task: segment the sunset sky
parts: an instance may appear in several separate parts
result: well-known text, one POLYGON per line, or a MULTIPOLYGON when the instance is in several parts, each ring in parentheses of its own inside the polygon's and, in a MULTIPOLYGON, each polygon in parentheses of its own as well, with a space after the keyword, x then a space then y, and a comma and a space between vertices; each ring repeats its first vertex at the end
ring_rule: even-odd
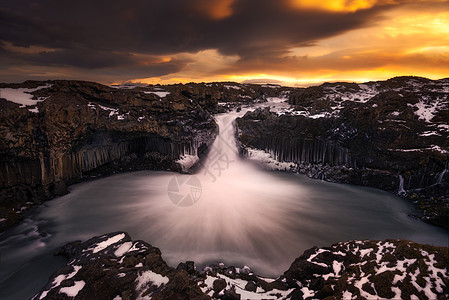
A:
POLYGON ((291 0, 161 0, 95 1, 79 0, 75 1, 55 0, 32 1, 22 0, 2 0, 0 4, 0 82, 18 82, 30 79, 78 79, 95 81, 108 84, 129 82, 162 83, 224 81, 250 82, 254 80, 271 81, 293 86, 300 86, 329 81, 364 81, 384 79, 402 75, 415 75, 436 79, 449 77, 449 1, 431 0, 339 0, 335 1, 291 0))

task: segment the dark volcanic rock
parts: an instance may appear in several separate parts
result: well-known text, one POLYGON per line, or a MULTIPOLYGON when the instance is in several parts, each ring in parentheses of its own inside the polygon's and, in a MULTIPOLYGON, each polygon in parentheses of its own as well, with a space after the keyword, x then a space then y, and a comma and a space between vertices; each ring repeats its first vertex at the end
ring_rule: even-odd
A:
MULTIPOLYGON (((238 107, 243 103, 250 103, 256 101, 266 101, 267 97, 277 97, 282 92, 291 90, 291 88, 274 85, 242 84, 231 82, 214 82, 210 83, 199 83, 177 84, 164 86, 164 89, 187 97, 193 100, 209 111, 215 113, 224 112, 231 108, 238 107)), ((153 86, 157 88, 159 86, 153 86)))
POLYGON ((297 110, 283 113, 272 113, 268 109, 249 112, 242 118, 237 119, 238 137, 242 155, 247 157, 252 148, 261 149, 271 154, 272 158, 280 162, 291 162, 290 170, 304 173, 313 178, 319 178, 334 182, 354 184, 375 187, 409 197, 422 211, 424 220, 449 229, 449 172, 448 168, 449 152, 449 79, 433 81, 428 79, 415 77, 399 77, 382 82, 371 82, 363 84, 331 83, 291 92, 289 101, 297 110))
POLYGON ((168 266, 162 259, 160 250, 142 241, 132 241, 128 234, 123 232, 116 232, 93 238, 85 242, 74 242, 67 244, 60 249, 57 254, 68 257, 69 263, 54 274, 49 282, 34 299, 142 299, 146 296, 152 299, 210 299, 201 290, 194 280, 189 279, 188 273, 184 270, 176 270, 168 266))
POLYGON ((14 222, 20 217, 21 211, 29 206, 65 193, 67 185, 87 176, 96 176, 130 170, 155 169, 180 171, 182 167, 175 162, 183 154, 196 154, 200 156, 214 140, 217 128, 212 116, 197 103, 182 95, 170 94, 163 95, 155 94, 146 88, 118 89, 91 82, 71 81, 57 81, 39 82, 29 81, 22 84, 0 84, 0 89, 8 99, 9 92, 26 91, 22 94, 42 100, 34 105, 26 107, 0 98, 0 200, 0 217, 8 220, 0 223, 0 229, 14 222))
POLYGON ((74 242, 66 244, 56 253, 68 257, 68 264, 54 273, 45 287, 33 299, 207 299, 325 299, 376 299, 380 297, 391 299, 444 299, 449 296, 449 275, 447 271, 449 264, 448 248, 418 244, 403 240, 371 241, 351 241, 337 243, 329 247, 309 249, 296 259, 285 273, 276 279, 263 278, 256 275, 248 268, 227 267, 223 264, 209 266, 201 271, 196 271, 192 262, 181 263, 176 270, 170 267, 161 259, 161 253, 158 249, 143 241, 132 241, 126 232, 116 232, 93 238, 85 242, 74 242))
POLYGON ((322 299, 328 297, 332 299, 376 299, 380 298, 395 299, 409 299, 414 297, 420 299, 445 299, 449 294, 449 275, 446 270, 449 265, 449 255, 447 247, 437 247, 419 244, 403 240, 371 241, 352 241, 336 243, 330 247, 315 248, 305 251, 303 255, 296 259, 283 276, 288 284, 297 287, 295 291, 299 299, 315 298, 322 299))

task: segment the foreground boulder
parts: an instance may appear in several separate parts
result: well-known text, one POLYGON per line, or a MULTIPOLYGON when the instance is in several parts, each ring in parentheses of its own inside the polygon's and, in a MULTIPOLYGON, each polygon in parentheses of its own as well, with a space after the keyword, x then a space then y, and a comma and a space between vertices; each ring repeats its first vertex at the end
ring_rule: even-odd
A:
POLYGON ((437 247, 419 244, 403 240, 371 241, 351 241, 337 243, 329 247, 309 249, 292 263, 291 267, 282 275, 275 279, 265 278, 256 275, 247 267, 239 268, 222 264, 213 265, 197 271, 193 262, 180 263, 176 269, 169 266, 162 260, 160 250, 143 241, 133 241, 126 232, 117 232, 95 237, 85 242, 71 242, 59 249, 58 254, 68 257, 68 264, 55 272, 45 287, 33 299, 209 299, 371 299, 375 298, 396 299, 446 299, 449 295, 449 256, 447 247, 437 247))
POLYGON ((189 278, 189 274, 184 270, 176 270, 170 267, 162 260, 160 250, 143 241, 132 241, 129 235, 123 232, 116 232, 93 238, 85 242, 75 242, 67 244, 57 251, 59 255, 64 255, 69 259, 69 263, 54 274, 48 283, 34 299, 142 299, 146 298, 159 299, 207 299, 195 282, 189 278))

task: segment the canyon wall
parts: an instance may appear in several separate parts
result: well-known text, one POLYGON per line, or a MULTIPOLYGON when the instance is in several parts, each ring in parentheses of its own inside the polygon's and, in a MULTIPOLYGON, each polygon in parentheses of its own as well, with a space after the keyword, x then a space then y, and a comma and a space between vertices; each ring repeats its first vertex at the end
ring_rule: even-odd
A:
POLYGON ((67 186, 85 177, 98 176, 124 171, 149 169, 182 171, 182 167, 176 161, 183 155, 188 154, 202 156, 213 141, 217 133, 217 127, 213 118, 200 104, 182 95, 167 91, 163 94, 148 88, 127 89, 109 87, 91 82, 69 81, 50 81, 48 82, 26 82, 22 84, 1 84, 0 89, 4 99, 0 99, 0 154, 0 219, 0 227, 4 227, 20 218, 21 212, 31 205, 66 193, 67 186), (11 100, 20 101, 25 97, 31 98, 35 105, 20 105, 11 100), (9 96, 13 92, 14 97, 9 96))
POLYGON ((266 108, 247 113, 244 117, 237 119, 237 134, 242 156, 248 157, 251 153, 251 149, 260 149, 270 154, 274 161, 292 163, 287 169, 283 163, 284 169, 306 174, 310 177, 334 182, 345 183, 374 187, 393 192, 405 197, 416 203, 423 213, 420 217, 429 222, 448 228, 449 206, 449 80, 432 81, 424 78, 410 77, 399 77, 383 82, 374 82, 363 84, 329 83, 316 87, 295 90, 290 93, 289 102, 295 109, 287 112, 272 112, 266 108))

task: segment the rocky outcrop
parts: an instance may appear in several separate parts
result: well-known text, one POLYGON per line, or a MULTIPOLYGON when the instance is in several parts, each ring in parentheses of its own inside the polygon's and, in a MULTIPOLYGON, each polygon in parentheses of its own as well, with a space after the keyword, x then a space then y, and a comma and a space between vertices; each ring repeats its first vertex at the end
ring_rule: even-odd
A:
POLYGON ((39 82, 29 81, 22 84, 1 84, 0 115, 0 217, 0 229, 16 221, 28 206, 65 193, 68 185, 87 176, 95 176, 130 170, 155 169, 181 171, 181 166, 175 162, 184 154, 201 156, 216 137, 217 127, 211 115, 196 102, 180 94, 155 92, 152 88, 114 88, 95 83, 76 81, 55 81, 39 82))
POLYGON ((417 244, 409 241, 401 240, 373 241, 366 240, 364 241, 354 241, 340 242, 328 247, 320 248, 316 247, 305 251, 300 257, 295 260, 283 276, 290 287, 294 287, 294 291, 290 295, 292 299, 395 299, 445 299, 449 293, 449 275, 446 270, 449 262, 448 248, 417 244))
POLYGON ((209 299, 203 293, 187 270, 181 269, 177 270, 170 267, 163 261, 160 250, 143 241, 132 241, 129 235, 123 232, 116 232, 93 238, 84 242, 75 242, 67 244, 60 249, 57 254, 66 256, 70 262, 54 274, 48 283, 34 299, 151 299, 209 299))
POLYGON ((355 184, 374 187, 393 192, 406 196, 418 205, 423 211, 422 219, 449 229, 449 174, 448 170, 449 148, 449 80, 432 81, 424 78, 408 77, 401 77, 382 82, 373 82, 362 84, 333 83, 294 91, 290 95, 289 101, 296 109, 274 113, 266 109, 248 113, 237 121, 238 135, 242 155, 247 156, 250 149, 260 149, 269 153, 275 161, 292 163, 287 169, 306 174, 311 177, 323 179, 334 182, 355 184))
POLYGON ((180 263, 176 269, 169 266, 162 260, 160 250, 143 241, 132 241, 126 232, 116 232, 93 238, 85 242, 74 242, 67 244, 58 250, 57 254, 66 256, 69 263, 53 274, 44 288, 33 299, 147 299, 330 299, 371 299, 375 298, 396 299, 446 299, 449 295, 449 275, 446 268, 449 264, 448 248, 418 244, 403 240, 371 241, 350 241, 337 243, 329 247, 308 249, 294 261, 288 270, 276 279, 264 278, 254 274, 248 266, 241 268, 220 264, 209 266, 200 271, 195 268, 194 262, 180 263))
POLYGON ((242 104, 257 101, 264 101, 269 97, 277 97, 283 92, 292 90, 291 88, 274 85, 242 84, 233 82, 214 82, 210 83, 198 83, 178 84, 163 86, 153 86, 150 88, 163 89, 174 93, 183 95, 197 102, 205 109, 214 113, 225 112, 227 109, 237 107, 242 104))

